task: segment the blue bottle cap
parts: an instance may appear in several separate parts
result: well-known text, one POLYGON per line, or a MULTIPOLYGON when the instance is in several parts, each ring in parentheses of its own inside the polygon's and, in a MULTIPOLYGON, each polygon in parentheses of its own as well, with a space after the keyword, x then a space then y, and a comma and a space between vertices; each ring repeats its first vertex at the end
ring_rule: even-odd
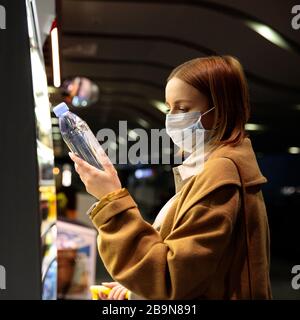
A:
POLYGON ((65 105, 67 104, 63 102, 59 104, 55 107, 53 109, 54 114, 58 117, 60 117, 60 116, 68 111, 69 111, 69 109, 67 105, 65 105))

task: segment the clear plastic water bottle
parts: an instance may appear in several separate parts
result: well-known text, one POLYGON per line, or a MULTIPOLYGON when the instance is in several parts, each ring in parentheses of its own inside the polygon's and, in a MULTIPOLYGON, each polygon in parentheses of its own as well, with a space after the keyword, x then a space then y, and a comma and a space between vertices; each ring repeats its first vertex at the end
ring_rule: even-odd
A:
POLYGON ((100 159, 100 155, 106 155, 104 151, 96 138, 85 121, 84 121, 76 115, 74 113, 70 112, 68 107, 65 103, 61 103, 52 109, 53 111, 59 119, 59 126, 63 139, 71 151, 90 164, 95 167, 99 169, 103 170, 100 159))

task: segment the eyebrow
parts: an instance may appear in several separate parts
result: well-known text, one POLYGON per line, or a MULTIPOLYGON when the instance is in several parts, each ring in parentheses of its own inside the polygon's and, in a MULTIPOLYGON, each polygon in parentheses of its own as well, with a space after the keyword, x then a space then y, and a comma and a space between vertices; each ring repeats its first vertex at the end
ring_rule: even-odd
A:
MULTIPOLYGON (((176 104, 182 102, 191 102, 191 100, 184 99, 181 99, 177 100, 173 103, 176 104)), ((165 103, 166 105, 170 105, 169 104, 166 100, 165 103)))

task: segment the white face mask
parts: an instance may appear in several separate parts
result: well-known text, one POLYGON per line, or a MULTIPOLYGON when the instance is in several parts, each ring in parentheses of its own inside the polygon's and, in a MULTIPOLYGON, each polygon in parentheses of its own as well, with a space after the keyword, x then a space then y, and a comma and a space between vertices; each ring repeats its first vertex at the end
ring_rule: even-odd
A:
POLYGON ((166 119, 166 132, 171 138, 174 143, 175 144, 184 151, 191 153, 196 150, 199 145, 204 143, 205 137, 205 133, 209 130, 205 130, 201 121, 201 117, 209 112, 216 107, 211 108, 202 114, 199 112, 191 112, 175 114, 167 114, 166 119))

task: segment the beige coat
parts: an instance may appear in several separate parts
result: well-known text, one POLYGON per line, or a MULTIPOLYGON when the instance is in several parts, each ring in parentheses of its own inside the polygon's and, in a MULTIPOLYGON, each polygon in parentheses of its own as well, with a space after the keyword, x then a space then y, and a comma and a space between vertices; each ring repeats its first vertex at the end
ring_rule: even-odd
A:
POLYGON ((91 219, 99 232, 98 245, 100 255, 108 271, 114 279, 136 294, 147 299, 271 299, 269 272, 269 231, 266 211, 261 191, 261 185, 267 181, 261 174, 257 164, 250 140, 246 138, 242 144, 236 147, 223 146, 214 151, 206 162, 203 171, 190 179, 183 187, 180 194, 169 209, 159 231, 155 230, 151 225, 142 218, 136 204, 126 189, 124 188, 106 195, 91 212, 91 219))

